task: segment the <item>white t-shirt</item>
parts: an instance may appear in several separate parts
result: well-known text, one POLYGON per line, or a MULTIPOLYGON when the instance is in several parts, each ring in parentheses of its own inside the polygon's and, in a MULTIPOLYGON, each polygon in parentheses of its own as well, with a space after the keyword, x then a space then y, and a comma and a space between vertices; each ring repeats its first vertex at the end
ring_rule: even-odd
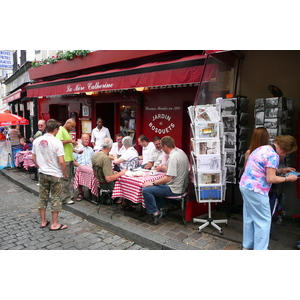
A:
POLYGON ((64 150, 62 141, 54 137, 54 135, 47 133, 40 137, 39 137, 33 141, 33 147, 32 151, 36 156, 36 161, 39 167, 39 172, 44 174, 53 176, 58 177, 62 177, 63 175, 59 162, 58 157, 60 156, 64 156, 64 150))
POLYGON ((133 147, 128 148, 121 156, 120 159, 124 159, 125 161, 121 163, 120 164, 120 169, 123 170, 121 169, 126 169, 127 163, 132 159, 136 157, 138 157, 138 153, 136 149, 133 147))
POLYGON ((173 176, 172 180, 167 183, 168 187, 169 186, 173 193, 178 194, 179 194, 183 193, 186 188, 188 172, 189 170, 189 163, 188 158, 184 151, 181 150, 181 149, 175 148, 170 152, 166 167, 167 169, 167 173, 166 171, 167 176, 173 176))
POLYGON ((153 142, 149 142, 147 146, 142 148, 142 154, 143 160, 142 164, 147 164, 149 160, 151 151, 151 150, 156 147, 155 146, 153 142))
POLYGON ((119 150, 118 147, 118 142, 114 142, 112 146, 111 151, 108 153, 112 155, 116 154, 121 155, 126 151, 126 149, 123 144, 122 146, 119 150))
POLYGON ((107 128, 103 126, 100 131, 97 127, 92 130, 91 142, 94 143, 95 143, 94 150, 101 150, 102 148, 102 142, 104 138, 111 138, 110 132, 109 132, 108 128, 107 128))
POLYGON ((162 165, 162 160, 164 153, 164 151, 163 150, 159 150, 154 147, 151 151, 149 158, 149 162, 153 162, 155 166, 156 165, 162 165))

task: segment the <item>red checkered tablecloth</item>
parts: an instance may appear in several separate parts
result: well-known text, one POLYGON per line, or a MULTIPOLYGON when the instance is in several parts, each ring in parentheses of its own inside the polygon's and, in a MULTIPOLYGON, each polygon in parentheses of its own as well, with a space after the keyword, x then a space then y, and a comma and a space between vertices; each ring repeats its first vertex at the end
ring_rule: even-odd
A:
POLYGON ((16 153, 15 158, 15 166, 19 166, 23 161, 23 168, 27 170, 31 167, 35 167, 35 165, 32 160, 32 151, 20 151, 16 153))
POLYGON ((77 185, 82 185, 88 187, 91 191, 91 193, 97 196, 98 196, 98 186, 99 184, 97 179, 93 172, 92 165, 90 164, 88 165, 81 165, 77 167, 74 179, 74 189, 75 189, 79 186, 77 185))
POLYGON ((136 177, 129 177, 125 175, 124 175, 120 177, 116 180, 113 192, 112 197, 113 198, 123 197, 135 203, 142 203, 142 206, 145 207, 144 200, 142 193, 142 189, 143 185, 146 181, 153 181, 161 178, 165 176, 165 173, 158 173, 157 175, 153 175, 147 174, 146 176, 136 177))

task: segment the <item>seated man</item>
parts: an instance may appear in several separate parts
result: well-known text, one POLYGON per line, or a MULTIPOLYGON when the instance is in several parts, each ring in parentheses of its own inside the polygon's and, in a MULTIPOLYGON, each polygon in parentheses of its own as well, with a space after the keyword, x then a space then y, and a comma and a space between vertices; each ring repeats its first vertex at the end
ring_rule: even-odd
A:
POLYGON ((94 171, 94 173, 102 187, 104 189, 108 190, 112 190, 114 186, 114 181, 121 176, 128 170, 124 169, 122 171, 118 172, 113 171, 110 158, 109 157, 109 153, 112 147, 113 142, 112 139, 108 138, 104 138, 102 142, 102 150, 98 152, 95 153, 92 157, 92 167, 94 171))
MULTIPOLYGON (((163 152, 161 164, 160 165, 156 165, 155 164, 154 169, 159 172, 164 172, 165 174, 166 170, 166 166, 169 156, 167 153, 163 152)), ((178 150, 179 151, 185 152, 183 150, 177 147, 174 148, 178 150)))
MULTIPOLYGON (((74 159, 73 164, 76 170, 77 167, 81 165, 87 165, 92 163, 92 156, 94 153, 93 149, 92 148, 88 146, 90 141, 90 136, 87 134, 82 134, 81 139, 82 144, 84 148, 83 152, 79 153, 74 153, 74 159)), ((82 185, 78 185, 78 192, 79 192, 77 196, 76 201, 81 201, 84 199, 83 188, 82 190, 82 185)))
POLYGON ((186 154, 182 151, 178 150, 175 146, 174 139, 169 136, 166 136, 161 139, 162 148, 165 153, 169 155, 166 167, 166 176, 152 182, 145 182, 142 190, 146 207, 147 214, 152 214, 152 225, 158 225, 160 219, 165 215, 160 211, 164 206, 164 197, 172 196, 176 196, 181 194, 185 191, 188 181, 187 182, 188 176, 189 162, 186 154))
POLYGON ((118 154, 117 155, 119 158, 126 150, 122 142, 122 140, 124 137, 122 133, 120 133, 116 135, 116 142, 114 142, 111 151, 109 152, 109 156, 111 160, 114 160, 114 154, 118 154))
POLYGON ((127 169, 127 163, 134 158, 138 157, 138 153, 134 147, 132 145, 132 138, 129 136, 127 136, 122 139, 122 142, 126 150, 121 156, 119 159, 117 156, 117 154, 114 154, 114 159, 113 161, 115 165, 119 165, 120 169, 127 169))
POLYGON ((164 152, 163 152, 161 144, 161 138, 156 136, 156 137, 153 138, 153 142, 155 147, 151 150, 148 162, 144 168, 146 169, 150 169, 155 167, 153 166, 158 166, 162 165, 162 157, 164 152))
POLYGON ((141 165, 140 167, 144 168, 148 162, 149 160, 151 150, 154 148, 154 143, 149 141, 147 137, 148 136, 142 135, 138 138, 138 143, 142 148, 142 156, 138 157, 143 160, 141 165))

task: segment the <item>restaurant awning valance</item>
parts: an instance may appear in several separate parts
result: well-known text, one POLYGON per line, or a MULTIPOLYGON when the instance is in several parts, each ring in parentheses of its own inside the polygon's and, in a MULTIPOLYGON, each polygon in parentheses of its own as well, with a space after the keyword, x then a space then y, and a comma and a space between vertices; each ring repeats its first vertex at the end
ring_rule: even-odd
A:
POLYGON ((27 92, 27 97, 36 97, 80 93, 99 91, 104 91, 124 89, 132 89, 138 87, 145 87, 199 83, 203 69, 206 56, 202 55, 196 55, 166 62, 160 62, 144 64, 136 67, 123 69, 117 69, 106 71, 93 73, 86 75, 82 75, 75 77, 42 82, 26 86, 27 92))
POLYGON ((12 94, 3 99, 2 100, 2 104, 6 104, 10 102, 18 99, 21 98, 21 90, 22 89, 18 90, 12 94))

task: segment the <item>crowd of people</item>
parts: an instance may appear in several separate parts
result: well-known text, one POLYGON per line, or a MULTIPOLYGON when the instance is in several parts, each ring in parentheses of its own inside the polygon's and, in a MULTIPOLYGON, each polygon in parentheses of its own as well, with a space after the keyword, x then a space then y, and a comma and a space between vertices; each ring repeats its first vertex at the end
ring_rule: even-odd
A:
MULTIPOLYGON (((165 197, 180 195, 185 191, 188 183, 189 162, 186 154, 180 149, 176 147, 174 139, 169 136, 160 137, 156 136, 150 141, 146 135, 139 136, 137 141, 142 150, 140 156, 130 136, 126 136, 121 132, 115 135, 115 143, 111 138, 108 128, 104 127, 102 118, 98 118, 96 127, 92 130, 92 134, 82 134, 79 142, 73 139, 71 133, 77 124, 73 118, 67 120, 62 126, 53 118, 47 121, 39 120, 38 125, 39 130, 30 140, 33 144, 33 160, 39 172, 40 193, 39 198, 39 207, 42 229, 50 224, 50 230, 62 230, 68 227, 58 222, 58 215, 64 205, 69 205, 84 199, 83 187, 79 184, 76 198, 70 193, 70 184, 76 170, 81 165, 91 165, 100 185, 105 189, 112 190, 115 182, 119 177, 125 174, 129 167, 129 162, 135 161, 134 167, 164 172, 165 176, 152 182, 147 180, 143 186, 142 191, 147 213, 152 216, 151 225, 158 225, 160 221, 165 215, 165 197), (49 201, 51 205, 52 221, 46 219, 46 209, 49 201)), ((299 177, 288 173, 296 170, 290 167, 278 168, 281 160, 287 155, 297 150, 297 142, 291 135, 283 135, 275 137, 273 144, 269 144, 269 136, 267 130, 263 127, 254 129, 249 148, 245 154, 244 171, 239 183, 241 193, 243 200, 243 249, 268 250, 272 213, 274 206, 271 196, 276 184, 287 182, 295 182, 299 177), (287 175, 279 177, 279 173, 287 175)), ((9 135, 12 146, 21 144, 23 152, 30 147, 24 138, 20 136, 18 129, 12 126, 9 135)), ((127 199, 116 199, 116 204, 120 204, 123 210, 134 209, 134 205, 127 199)), ((4 132, 1 128, 0 134, 4 132)))
MULTIPOLYGON (((41 219, 41 227, 44 228, 50 224, 50 230, 62 230, 68 227, 58 222, 58 214, 61 210, 63 205, 71 205, 84 199, 83 186, 78 185, 78 192, 76 197, 70 193, 70 183, 79 165, 91 165, 94 173, 100 185, 105 189, 113 190, 115 180, 126 173, 129 168, 152 169, 165 172, 166 176, 156 181, 144 184, 143 191, 147 213, 153 215, 151 224, 158 225, 160 220, 164 215, 163 211, 164 205, 164 197, 182 194, 186 189, 189 162, 186 154, 175 146, 175 141, 171 136, 162 137, 155 136, 151 142, 145 134, 138 137, 138 143, 142 149, 141 156, 135 148, 132 137, 126 136, 121 132, 115 136, 115 143, 111 138, 108 128, 104 127, 102 118, 97 119, 97 126, 92 130, 92 134, 82 134, 81 139, 77 141, 73 139, 71 133, 76 125, 76 121, 70 117, 62 126, 55 120, 51 119, 46 122, 42 120, 39 121, 39 131, 32 138, 32 144, 33 160, 39 172, 39 183, 40 187, 39 208, 41 219), (46 208, 49 200, 52 216, 52 222, 46 218, 46 208), (50 193, 55 197, 49 197, 50 193), (134 165, 130 164, 134 161, 134 165)), ((121 209, 130 210, 136 207, 128 199, 118 198, 115 203, 121 205, 121 209)))

